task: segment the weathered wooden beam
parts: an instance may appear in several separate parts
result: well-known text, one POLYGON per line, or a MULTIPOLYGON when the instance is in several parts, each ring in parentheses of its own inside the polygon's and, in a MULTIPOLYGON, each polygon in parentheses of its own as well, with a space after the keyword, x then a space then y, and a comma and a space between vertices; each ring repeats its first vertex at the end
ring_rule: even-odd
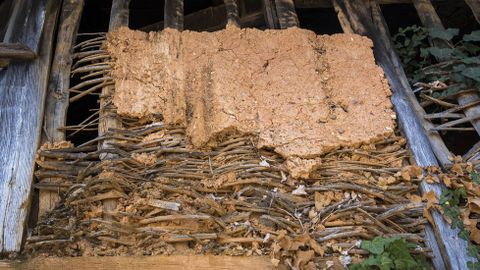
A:
POLYGON ((279 22, 279 25, 281 29, 285 29, 291 27, 298 27, 299 23, 297 14, 295 10, 295 5, 293 1, 294 0, 275 0, 275 2, 276 10, 279 22))
POLYGON ((184 26, 184 1, 182 0, 165 0, 164 11, 164 28, 171 28, 179 30, 183 30, 184 26))
MULTIPOLYGON (((445 29, 443 25, 430 0, 414 0, 413 2, 416 9, 419 17, 422 23, 425 27, 430 28, 445 29)), ((461 106, 480 100, 480 96, 475 93, 471 92, 457 95, 457 103, 461 106)), ((480 105, 465 108, 464 113, 467 117, 472 117, 480 114, 480 105)), ((445 42, 441 40, 436 40, 434 39, 430 41, 433 46, 442 47, 449 47, 445 42)), ((474 119, 470 121, 473 127, 474 127, 478 134, 480 134, 480 119, 474 119)), ((443 58, 439 58, 438 61, 445 61, 449 59, 443 58)))
POLYGON ((480 23, 480 0, 465 0, 465 1, 472 11, 475 18, 478 23, 480 23))
POLYGON ((36 56, 35 52, 34 52, 29 48, 22 44, 16 43, 9 43, 11 44, 4 43, 0 43, 0 59, 22 60, 31 60, 35 58, 36 56))
POLYGON ((279 28, 279 23, 276 11, 274 0, 263 0, 262 2, 262 6, 266 23, 268 28, 272 29, 276 29, 279 28))
POLYGON ((12 30, 4 41, 10 43, 20 43, 32 48, 40 48, 37 58, 32 61, 12 63, 7 70, 0 73, 0 194, 0 253, 20 251, 26 221, 29 211, 33 177, 35 154, 40 142, 40 133, 43 116, 43 112, 53 41, 53 36, 58 12, 61 5, 61 0, 21 0, 15 3, 21 5, 18 16, 10 26, 12 30))
MULTIPOLYGON (((346 20, 342 23, 350 24, 344 29, 351 29, 358 34, 368 36, 373 42, 376 61, 383 69, 393 91, 391 100, 397 113, 400 126, 407 138, 409 147, 418 165, 423 166, 434 166, 438 165, 429 140, 421 123, 423 115, 418 112, 419 105, 409 85, 399 59, 393 47, 391 39, 387 35, 388 31, 385 27, 384 19, 375 3, 369 1, 359 0, 344 1, 340 0, 333 0, 334 6, 337 13, 341 13, 346 20), (372 7, 376 9, 372 13, 372 7)), ((429 243, 434 243, 431 248, 440 252, 435 255, 433 262, 436 269, 467 269, 467 262, 473 260, 467 254, 467 243, 458 237, 458 230, 454 230, 436 210, 430 210, 433 219, 432 230, 426 227, 426 233, 429 243), (439 259, 443 258, 445 262, 439 259)), ((439 197, 443 189, 439 184, 432 185, 423 180, 420 187, 423 193, 432 191, 439 197)))
POLYGON ((227 20, 227 25, 233 25, 237 27, 240 27, 239 13, 238 8, 237 1, 235 0, 224 0, 225 8, 226 8, 227 20))
MULTIPOLYGON (((227 17, 226 8, 224 4, 212 7, 211 7, 189 14, 184 17, 184 29, 187 29, 195 31, 212 31, 219 30, 225 28, 227 21, 227 17)), ((265 23, 262 11, 258 11, 243 17, 239 19, 241 27, 255 27, 263 25, 265 23)), ((161 21, 141 28, 142 31, 157 31, 162 30, 164 25, 163 21, 161 21)))
POLYGON ((13 10, 14 4, 13 6, 14 1, 12 0, 4 0, 0 5, 0 41, 2 41, 6 31, 7 31, 8 23, 10 17, 13 10))
POLYGON ((152 270, 156 269, 161 270, 197 269, 202 270, 215 269, 219 270, 223 269, 242 270, 285 269, 285 267, 274 267, 268 256, 222 256, 200 255, 180 256, 182 255, 174 255, 172 256, 148 256, 138 257, 129 256, 79 257, 51 258, 36 258, 25 261, 0 261, 0 270, 35 270, 39 269, 58 270, 62 270, 66 269, 73 270, 92 270, 103 269, 116 270, 133 269, 152 270))
MULTIPOLYGON (((116 114, 114 106, 112 102, 112 97, 114 92, 114 88, 111 84, 102 88, 100 99, 100 106, 98 132, 99 137, 105 136, 112 129, 122 129, 122 123, 116 114)), ((109 29, 110 32, 115 30, 123 26, 128 26, 129 20, 129 6, 130 0, 113 0, 110 16, 109 29)), ((108 213, 114 210, 117 204, 115 199, 103 200, 103 209, 106 214, 106 218, 111 217, 108 213)), ((111 144, 115 141, 111 139, 102 141, 99 145, 99 150, 114 148, 111 144)), ((114 154, 102 154, 99 159, 105 160, 112 159, 116 157, 114 154)))
POLYGON ((113 31, 123 26, 127 26, 128 28, 129 22, 129 8, 130 0, 113 0, 111 9, 109 25, 109 31, 113 31))
MULTIPOLYGON (((74 45, 84 5, 84 0, 64 0, 60 17, 55 52, 50 73, 45 106, 43 136, 43 142, 56 142, 66 140, 65 130, 61 129, 66 123, 67 110, 69 105, 69 96, 70 74, 72 62, 73 45, 74 45)), ((54 208, 60 197, 57 192, 49 190, 39 190, 39 211, 38 216, 40 217, 45 213, 54 208)))
MULTIPOLYGON (((332 6, 332 1, 330 0, 294 0, 295 4, 296 7, 300 9, 303 8, 331 8, 332 6)), ((398 4, 403 4, 412 3, 412 0, 377 0, 377 3, 381 5, 398 4)), ((450 0, 448 0, 434 0, 434 2, 446 2, 450 0)))

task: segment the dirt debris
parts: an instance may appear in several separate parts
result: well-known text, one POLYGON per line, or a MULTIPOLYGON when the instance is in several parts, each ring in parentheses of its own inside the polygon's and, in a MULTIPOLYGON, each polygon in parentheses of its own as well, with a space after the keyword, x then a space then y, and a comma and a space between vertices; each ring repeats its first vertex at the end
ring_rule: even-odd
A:
MULTIPOLYGON (((196 148, 219 145, 230 134, 250 134, 258 137, 257 147, 273 149, 287 159, 310 159, 343 146, 357 146, 363 143, 373 143, 392 134, 395 127, 395 116, 389 99, 390 91, 382 70, 375 63, 371 49, 372 43, 367 38, 349 34, 341 34, 330 36, 317 36, 311 31, 295 28, 276 30, 239 29, 234 26, 212 33, 186 31, 180 32, 170 29, 160 32, 145 33, 124 28, 108 35, 107 49, 114 60, 112 76, 115 82, 114 102, 120 115, 139 118, 160 117, 168 125, 186 126, 190 143, 196 148)), ((304 171, 299 176, 308 177, 309 170, 304 171)))

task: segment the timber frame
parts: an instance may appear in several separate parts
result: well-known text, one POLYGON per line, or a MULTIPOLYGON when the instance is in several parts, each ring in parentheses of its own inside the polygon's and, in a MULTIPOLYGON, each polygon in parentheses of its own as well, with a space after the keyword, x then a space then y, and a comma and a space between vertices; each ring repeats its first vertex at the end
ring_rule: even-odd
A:
MULTIPOLYGON (((63 6, 61 0, 17 0, 12 8, 13 14, 5 33, 4 43, 0 43, 0 59, 19 59, 28 61, 12 62, 8 68, 0 73, 0 150, 0 250, 0 254, 20 251, 24 240, 25 226, 29 213, 33 183, 35 153, 41 142, 65 140, 66 115, 69 102, 69 76, 72 63, 72 54, 85 0, 63 0, 63 6), (57 46, 53 46, 54 34, 58 27, 57 46), (30 27, 22 27, 23 20, 30 27)), ((427 118, 425 112, 416 99, 409 85, 399 59, 393 47, 388 29, 378 4, 414 3, 424 26, 443 28, 442 23, 429 0, 272 0, 262 0, 263 9, 242 17, 239 11, 237 0, 225 0, 224 4, 184 16, 184 4, 182 0, 165 0, 164 21, 144 27, 146 31, 159 30, 164 28, 204 30, 213 31, 231 24, 242 27, 255 27, 263 25, 274 30, 300 26, 295 8, 318 8, 333 7, 344 31, 367 36, 373 40, 376 61, 383 69, 393 91, 392 102, 398 115, 398 121, 416 161, 421 166, 441 166, 446 168, 451 165, 451 154, 427 118)), ((193 256, 154 256, 137 258, 114 257, 108 258, 82 258, 38 259, 23 262, 13 261, 0 262, 0 269, 35 269, 39 268, 62 269, 67 265, 70 269, 101 268, 119 269, 138 267, 149 269, 199 268, 218 269, 232 268, 267 269, 272 267, 269 259, 264 257, 211 257, 207 260, 193 256)), ((432 209, 434 224, 425 228, 426 237, 435 256, 433 263, 436 269, 467 269, 466 262, 474 260, 467 255, 467 243, 457 236, 458 231, 452 229, 439 213, 432 209)), ((111 113, 112 108, 111 97, 112 86, 106 85, 101 90, 99 136, 107 135, 109 130, 120 127, 121 123, 111 113)), ((128 25, 130 0, 113 0, 109 27, 110 31, 128 25)), ((478 94, 466 94, 458 97, 460 106, 465 104, 464 115, 478 115, 480 111, 478 94)), ((40 192, 40 214, 53 208, 59 196, 53 191, 40 192)), ((423 182, 421 186, 422 192, 434 191, 439 196, 443 186, 423 182)), ((478 0, 465 0, 480 23, 480 4, 478 0)), ((105 200, 104 207, 107 211, 115 208, 116 200, 105 200)), ((472 124, 480 135, 480 120, 472 118, 472 124)), ((105 141, 97 147, 104 149, 109 147, 109 141, 105 141)), ((112 158, 105 154, 104 159, 112 158)))

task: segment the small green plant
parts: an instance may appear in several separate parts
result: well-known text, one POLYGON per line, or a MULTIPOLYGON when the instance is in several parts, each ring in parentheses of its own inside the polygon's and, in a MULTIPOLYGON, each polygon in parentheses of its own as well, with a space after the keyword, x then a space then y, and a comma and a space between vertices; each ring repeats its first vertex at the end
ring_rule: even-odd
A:
POLYGON ((414 26, 404 28, 400 28, 398 34, 394 35, 395 47, 400 57, 409 80, 412 85, 418 82, 428 83, 438 81, 444 83, 447 87, 439 91, 433 92, 433 97, 438 97, 451 95, 459 91, 469 89, 475 89, 480 90, 480 59, 478 55, 480 51, 480 30, 475 31, 462 37, 458 37, 459 29, 426 29, 422 27, 414 26), (435 46, 429 46, 429 39, 434 41, 435 46))
POLYGON ((429 269, 429 267, 426 259, 423 255, 410 253, 416 248, 416 244, 408 243, 403 239, 396 237, 389 238, 377 237, 370 241, 362 241, 361 248, 370 252, 370 256, 360 263, 354 264, 349 268, 352 270, 367 270, 374 269, 387 270, 391 269, 406 270, 414 269, 418 270, 425 269, 429 269))
MULTIPOLYGON (((470 238, 470 234, 466 227, 461 219, 461 212, 460 208, 463 207, 467 199, 466 191, 462 188, 457 188, 455 189, 445 189, 442 194, 440 198, 439 203, 443 210, 445 216, 446 216, 451 220, 451 224, 452 228, 456 228, 460 231, 458 232, 459 237, 467 241, 468 245, 467 247, 468 251, 468 255, 478 260, 476 262, 468 262, 468 268, 472 270, 480 270, 480 247, 472 242, 470 238)), ((470 176, 473 183, 478 184, 480 181, 480 176, 474 170, 470 176)))

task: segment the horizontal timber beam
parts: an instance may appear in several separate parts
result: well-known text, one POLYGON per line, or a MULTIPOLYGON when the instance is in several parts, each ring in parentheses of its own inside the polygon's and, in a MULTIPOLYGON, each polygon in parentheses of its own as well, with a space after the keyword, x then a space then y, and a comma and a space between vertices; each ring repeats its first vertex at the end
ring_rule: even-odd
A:
MULTIPOLYGON (((297 8, 331 8, 332 4, 331 0, 294 0, 296 9, 297 8)), ((383 5, 392 4, 403 4, 412 3, 412 0, 377 0, 376 2, 379 4, 383 5)), ((432 1, 435 2, 445 2, 449 0, 435 0, 437 1, 432 1)))
POLYGON ((83 270, 87 269, 92 270, 106 269, 113 270, 135 269, 150 270, 156 269, 167 270, 190 269, 200 270, 204 269, 221 270, 229 269, 234 270, 244 270, 283 269, 284 267, 275 268, 271 262, 270 257, 266 256, 251 256, 247 257, 241 256, 219 256, 201 255, 183 256, 178 255, 174 256, 149 256, 127 257, 121 256, 89 257, 42 258, 36 258, 25 261, 0 261, 0 270, 35 270, 39 269, 58 270, 62 270, 66 269, 73 270, 83 270))
MULTIPOLYGON (((196 31, 212 31, 219 30, 225 28, 227 21, 227 12, 226 8, 224 4, 212 7, 211 7, 192 13, 188 14, 184 16, 184 29, 196 31)), ((254 12, 246 15, 239 18, 240 27, 253 27, 260 26, 265 23, 263 13, 260 9, 258 12, 254 12)), ((162 21, 140 28, 140 30, 145 31, 159 31, 163 29, 164 23, 165 22, 162 21)))
POLYGON ((35 52, 34 52, 29 48, 19 43, 0 43, 0 59, 24 60, 31 60, 35 58, 36 56, 35 52))

